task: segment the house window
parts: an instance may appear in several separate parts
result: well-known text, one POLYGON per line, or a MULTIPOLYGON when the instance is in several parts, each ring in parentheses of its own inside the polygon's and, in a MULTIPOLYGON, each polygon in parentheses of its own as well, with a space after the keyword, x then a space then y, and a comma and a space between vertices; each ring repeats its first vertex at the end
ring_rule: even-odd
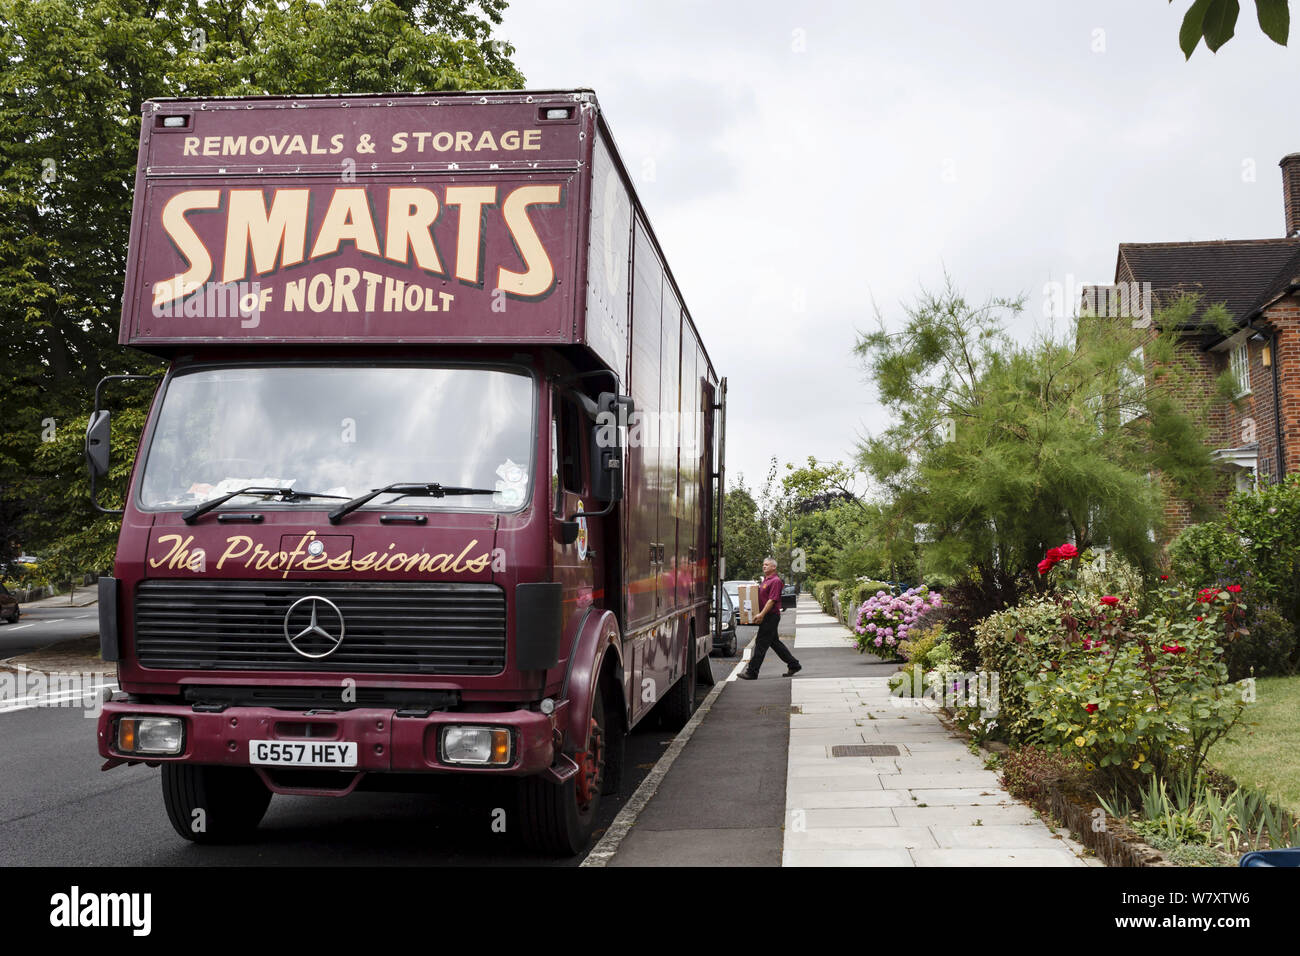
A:
POLYGON ((1249 363, 1247 345, 1243 343, 1232 350, 1230 360, 1231 369, 1236 385, 1236 397, 1250 393, 1249 363))
POLYGON ((1235 478, 1235 490, 1240 493, 1245 493, 1254 492, 1257 487, 1257 478, 1255 468, 1243 468, 1237 471, 1235 478))

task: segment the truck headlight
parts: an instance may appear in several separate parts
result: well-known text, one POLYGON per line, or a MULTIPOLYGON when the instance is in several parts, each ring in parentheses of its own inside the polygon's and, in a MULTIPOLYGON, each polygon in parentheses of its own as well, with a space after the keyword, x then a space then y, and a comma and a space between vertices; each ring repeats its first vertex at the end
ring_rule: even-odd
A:
POLYGON ((441 753, 444 762, 454 764, 489 765, 501 766, 510 764, 512 760, 511 733, 507 728, 451 725, 441 729, 441 753))
POLYGON ((117 726, 117 750, 123 753, 176 755, 182 752, 184 744, 183 722, 180 718, 168 717, 124 717, 119 719, 117 726))

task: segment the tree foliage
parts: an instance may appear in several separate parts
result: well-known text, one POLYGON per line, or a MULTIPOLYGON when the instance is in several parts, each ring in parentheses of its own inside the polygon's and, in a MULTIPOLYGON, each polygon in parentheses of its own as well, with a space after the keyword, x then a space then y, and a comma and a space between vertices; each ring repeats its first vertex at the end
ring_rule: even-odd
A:
POLYGON ((763 560, 770 550, 771 543, 769 534, 761 519, 758 503, 742 480, 726 492, 724 517, 725 533, 724 541, 726 561, 725 578, 729 580, 757 578, 760 574, 763 560))
POLYGON ((833 578, 847 580, 863 577, 889 581, 912 580, 916 577, 916 552, 915 529, 902 514, 886 508, 877 502, 865 500, 857 491, 855 470, 841 462, 822 463, 809 456, 806 465, 797 467, 789 463, 782 484, 796 544, 804 549, 807 557, 807 576, 812 581, 833 578))
POLYGON ((941 293, 923 292, 897 331, 879 330, 860 337, 857 350, 892 417, 889 426, 860 446, 859 465, 884 487, 890 517, 921 528, 922 573, 1003 582, 1031 572, 1048 547, 1072 539, 1081 550, 1106 543, 1141 568, 1153 569, 1157 538, 1162 534, 1164 496, 1170 492, 1203 509, 1217 480, 1204 442, 1203 407, 1212 397, 1197 392, 1175 328, 1197 308, 1192 300, 1156 317, 1156 329, 1137 328, 1127 320, 1081 318, 1068 343, 1044 338, 1026 347, 1012 343, 1004 324, 1020 312, 1021 302, 995 299, 975 307, 948 282, 941 293))
MULTIPOLYGON (((1217 53, 1221 46, 1233 37, 1240 10, 1239 0, 1194 0, 1185 14, 1179 31, 1179 46, 1188 60, 1203 39, 1209 51, 1217 53)), ((1277 44, 1286 46, 1289 35, 1289 0, 1255 0, 1257 19, 1262 32, 1277 44)))
MULTIPOLYGON (((79 447, 95 384, 105 373, 160 371, 158 360, 116 346, 139 135, 141 104, 151 97, 495 89, 523 86, 510 45, 492 38, 506 0, 331 0, 321 3, 304 0, 0 0, 0 231, 0 333, 9 348, 0 386, 0 564, 20 545, 59 565, 101 570, 116 534, 116 525, 91 510, 79 447)), ((129 468, 149 394, 148 388, 114 392, 115 468, 129 468)))

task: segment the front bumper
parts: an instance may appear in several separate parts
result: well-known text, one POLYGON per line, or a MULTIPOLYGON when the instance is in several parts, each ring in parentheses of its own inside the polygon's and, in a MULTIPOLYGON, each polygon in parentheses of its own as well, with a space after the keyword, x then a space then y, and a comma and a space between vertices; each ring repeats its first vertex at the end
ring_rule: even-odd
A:
POLYGON ((357 766, 347 771, 353 773, 393 772, 486 773, 523 776, 545 772, 557 761, 557 716, 526 710, 491 712, 434 712, 425 717, 396 716, 393 709, 368 708, 334 711, 293 711, 260 706, 231 706, 219 712, 201 712, 186 704, 138 704, 122 701, 105 703, 97 725, 98 752, 113 763, 129 761, 167 762, 250 767, 249 744, 255 740, 309 741, 313 743, 356 742, 358 746, 357 766), (440 730, 449 724, 506 727, 512 732, 512 762, 505 766, 480 766, 444 763, 439 754, 440 730), (180 718, 184 725, 183 752, 173 756, 128 754, 117 751, 117 720, 124 716, 162 716, 180 718))

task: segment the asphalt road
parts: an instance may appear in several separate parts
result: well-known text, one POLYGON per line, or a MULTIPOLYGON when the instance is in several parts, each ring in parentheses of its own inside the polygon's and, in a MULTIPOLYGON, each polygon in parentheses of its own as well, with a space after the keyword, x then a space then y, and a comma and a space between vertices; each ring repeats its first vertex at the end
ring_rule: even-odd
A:
MULTIPOLYGON (((230 847, 196 847, 176 835, 165 817, 159 770, 140 766, 101 771, 94 739, 95 722, 76 701, 72 706, 41 707, 0 714, 0 866, 428 865, 439 866, 576 866, 583 856, 559 860, 533 855, 518 842, 509 825, 514 805, 510 788, 495 781, 437 781, 426 794, 358 792, 344 798, 275 796, 254 842, 230 847), (493 827, 504 809, 505 833, 493 827)), ((627 739, 627 777, 620 794, 602 799, 594 844, 667 747, 674 735, 647 722, 627 739)), ((37 609, 25 620, 37 634, 32 646, 47 642, 56 627, 65 637, 95 632, 95 607, 79 609, 37 609)), ((739 628, 737 658, 712 658, 715 678, 724 679, 756 632, 754 627, 739 628)), ((782 632, 792 630, 794 614, 783 615, 782 632)), ((3 656, 23 652, 9 644, 3 656)), ((698 699, 709 689, 698 687, 698 699)))
MULTIPOLYGON (((161 797, 160 771, 142 766, 120 767, 102 773, 94 739, 95 721, 78 706, 34 708, 0 715, 0 866, 420 865, 425 866, 577 866, 583 856, 560 860, 529 854, 510 830, 514 794, 494 781, 437 781, 434 791, 419 794, 358 792, 344 798, 275 796, 253 843, 227 847, 195 847, 175 834, 167 820, 161 797), (504 809, 505 833, 492 827, 504 809)), ((669 745, 674 734, 648 725, 637 728, 627 741, 627 772, 621 794, 602 800, 594 843, 669 745)), ((714 675, 722 679, 731 668, 715 658, 714 675)))
POLYGON ((61 606, 41 606, 23 605, 18 622, 14 624, 0 623, 0 659, 16 656, 68 639, 98 634, 98 608, 94 605, 83 607, 70 607, 65 604, 61 606))

